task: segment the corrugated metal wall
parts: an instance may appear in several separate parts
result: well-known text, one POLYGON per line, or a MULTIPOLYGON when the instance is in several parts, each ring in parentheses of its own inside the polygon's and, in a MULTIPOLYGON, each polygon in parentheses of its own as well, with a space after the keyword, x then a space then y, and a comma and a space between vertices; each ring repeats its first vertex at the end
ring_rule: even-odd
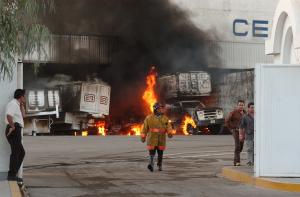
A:
POLYGON ((227 116, 230 111, 232 111, 237 104, 237 101, 240 99, 245 100, 246 104, 249 102, 253 102, 254 100, 254 70, 245 70, 243 71, 239 70, 241 71, 230 73, 225 74, 221 76, 220 75, 219 81, 217 85, 215 88, 214 92, 216 96, 218 105, 222 107, 226 116, 227 116))
POLYGON ((36 51, 29 55, 26 55, 22 62, 43 62, 52 63, 75 64, 110 64, 112 60, 112 52, 116 45, 116 38, 107 36, 89 36, 67 35, 52 35, 49 41, 44 44, 44 52, 39 55, 36 51))
POLYGON ((253 43, 241 42, 221 41, 211 41, 211 47, 214 47, 217 53, 221 60, 221 65, 214 65, 211 67, 217 67, 227 69, 245 69, 254 68, 255 64, 260 63, 272 63, 273 61, 273 57, 265 55, 265 48, 264 43, 253 43))

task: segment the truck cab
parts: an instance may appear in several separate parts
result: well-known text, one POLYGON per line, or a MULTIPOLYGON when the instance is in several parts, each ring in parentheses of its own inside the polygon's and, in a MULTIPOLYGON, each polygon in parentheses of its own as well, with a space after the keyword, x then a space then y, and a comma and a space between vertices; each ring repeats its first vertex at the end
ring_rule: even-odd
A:
POLYGON ((177 128, 181 125, 182 119, 185 115, 189 115, 194 121, 196 125, 196 128, 192 128, 189 124, 187 130, 190 134, 216 134, 220 133, 220 131, 224 123, 224 118, 223 109, 216 107, 207 107, 201 102, 197 100, 186 100, 184 101, 179 101, 172 104, 168 105, 169 110, 168 115, 173 124, 174 127, 177 128))

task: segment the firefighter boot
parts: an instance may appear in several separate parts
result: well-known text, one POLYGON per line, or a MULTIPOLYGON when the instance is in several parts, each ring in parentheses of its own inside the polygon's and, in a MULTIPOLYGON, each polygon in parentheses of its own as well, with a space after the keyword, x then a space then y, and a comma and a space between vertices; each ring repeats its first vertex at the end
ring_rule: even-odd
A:
POLYGON ((149 161, 148 168, 152 173, 154 169, 154 167, 153 169, 154 165, 154 155, 150 155, 149 157, 149 161))
POLYGON ((159 172, 160 171, 162 171, 162 164, 163 156, 162 155, 158 155, 158 160, 157 164, 159 172))

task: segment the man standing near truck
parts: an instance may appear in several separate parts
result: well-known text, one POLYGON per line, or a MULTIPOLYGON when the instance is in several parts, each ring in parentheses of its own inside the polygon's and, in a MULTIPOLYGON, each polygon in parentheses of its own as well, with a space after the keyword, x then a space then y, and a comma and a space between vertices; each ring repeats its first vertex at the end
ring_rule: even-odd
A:
POLYGON ((254 164, 254 103, 252 102, 251 101, 248 105, 248 113, 245 115, 243 117, 240 124, 239 135, 240 133, 240 141, 242 141, 246 140, 247 158, 247 165, 249 166, 253 166, 254 164))
POLYGON ((158 155, 157 164, 159 172, 160 171, 162 171, 162 167, 163 153, 166 147, 166 136, 167 134, 170 139, 172 136, 172 128, 168 118, 164 115, 165 109, 163 105, 159 103, 154 103, 153 108, 154 113, 146 117, 141 134, 141 141, 144 143, 147 137, 147 148, 149 151, 149 163, 147 167, 152 173, 154 169, 154 157, 157 151, 158 155))
POLYGON ((234 162, 233 160, 234 166, 240 166, 240 154, 243 148, 244 141, 239 139, 239 130, 240 122, 242 118, 245 113, 244 108, 245 103, 243 100, 239 100, 237 105, 236 109, 231 112, 230 113, 226 119, 225 122, 225 126, 230 129, 233 136, 235 145, 234 154, 234 162))
POLYGON ((8 174, 7 179, 19 182, 20 182, 24 181, 20 178, 16 176, 22 164, 25 155, 25 151, 22 144, 22 128, 24 127, 24 123, 23 119, 25 115, 25 90, 21 89, 17 89, 14 94, 14 99, 9 102, 6 108, 5 119, 5 123, 7 124, 6 131, 5 130, 6 137, 10 145, 11 149, 10 161, 8 174))

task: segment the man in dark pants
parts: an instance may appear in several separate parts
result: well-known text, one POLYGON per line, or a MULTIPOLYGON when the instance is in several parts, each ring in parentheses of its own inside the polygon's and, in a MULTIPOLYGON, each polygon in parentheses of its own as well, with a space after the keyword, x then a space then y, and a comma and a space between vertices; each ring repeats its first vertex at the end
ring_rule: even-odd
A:
POLYGON ((239 137, 239 130, 240 122, 244 114, 245 114, 244 107, 245 104, 243 100, 239 100, 237 105, 236 109, 231 112, 230 113, 226 119, 225 122, 225 126, 226 126, 231 130, 234 140, 235 144, 234 157, 234 166, 240 166, 240 154, 243 148, 244 141, 241 141, 239 137))
POLYGON ((22 144, 22 128, 24 127, 24 123, 23 119, 25 114, 25 107, 24 109, 25 101, 25 90, 21 89, 17 89, 14 94, 14 99, 9 102, 6 108, 6 119, 5 121, 7 125, 5 133, 6 133, 6 137, 10 145, 11 149, 10 162, 8 174, 7 178, 8 180, 12 180, 20 182, 22 182, 21 178, 17 177, 17 174, 22 164, 25 155, 25 151, 22 144))
POLYGON ((249 166, 253 166, 254 164, 254 103, 252 102, 251 101, 248 105, 248 113, 244 115, 241 121, 240 126, 239 135, 240 133, 240 140, 242 141, 246 140, 247 158, 247 165, 249 166))

